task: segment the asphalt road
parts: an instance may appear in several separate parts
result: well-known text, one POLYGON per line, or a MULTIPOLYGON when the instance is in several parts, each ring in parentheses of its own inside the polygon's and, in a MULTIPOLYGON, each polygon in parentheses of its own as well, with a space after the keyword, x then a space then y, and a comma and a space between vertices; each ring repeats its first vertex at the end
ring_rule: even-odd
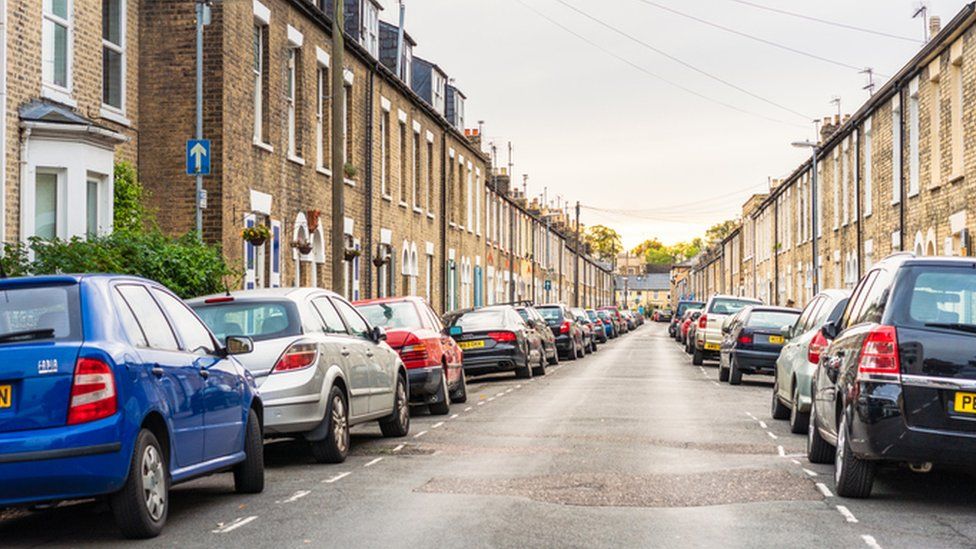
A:
MULTIPOLYGON (((432 417, 417 409, 409 437, 397 440, 383 439, 373 424, 354 430, 353 453, 344 465, 316 465, 301 443, 272 442, 266 447, 267 485, 263 495, 234 495, 230 476, 219 475, 180 486, 173 490, 169 523, 161 537, 141 544, 150 547, 423 547, 621 547, 955 547, 976 545, 976 510, 972 505, 973 479, 965 474, 936 471, 925 476, 898 469, 881 472, 873 499, 858 502, 833 496, 832 467, 808 464, 804 455, 804 437, 789 434, 787 423, 769 419, 769 379, 749 377, 739 388, 718 383, 714 364, 696 368, 669 338, 663 325, 651 325, 602 347, 598 354, 551 369, 548 375, 524 382, 505 376, 475 379, 469 386, 469 404, 453 406, 452 416, 432 417)), ((0 547, 124 545, 104 504, 84 502, 41 511, 8 513, 0 521, 0 547)))

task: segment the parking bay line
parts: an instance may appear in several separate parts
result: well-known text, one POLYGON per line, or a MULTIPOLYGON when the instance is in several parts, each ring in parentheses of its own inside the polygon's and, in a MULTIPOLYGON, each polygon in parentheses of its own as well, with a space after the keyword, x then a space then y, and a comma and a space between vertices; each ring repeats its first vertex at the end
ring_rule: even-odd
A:
POLYGON ((505 393, 504 392, 500 392, 496 394, 495 397, 500 397, 504 396, 505 393))
POLYGON ((230 532, 252 522, 258 518, 258 516, 251 516, 244 518, 238 518, 227 524, 221 525, 216 529, 211 531, 213 533, 221 534, 230 532))
POLYGON ((321 482, 329 484, 334 483, 350 475, 352 473, 350 472, 345 472, 337 475, 329 479, 326 479, 321 482))
POLYGON ((781 457, 786 457, 784 446, 780 445, 778 446, 777 447, 778 455, 781 457))
POLYGON ((426 431, 422 431, 412 436, 416 439, 426 434, 427 434, 428 431, 424 430, 426 431))
POLYGON ((819 475, 815 472, 811 470, 806 468, 802 468, 803 472, 812 477, 815 477, 819 475))
POLYGON ((873 536, 869 535, 862 535, 861 537, 864 542, 872 549, 882 549, 881 545, 879 544, 873 536))
POLYGON ((779 437, 770 431, 766 431, 766 432, 771 438, 775 440, 779 438, 779 437))
POLYGON ((768 429, 768 425, 763 421, 762 422, 760 419, 759 424, 762 429, 768 429))
POLYGON ((845 518, 847 522, 852 523, 858 523, 859 521, 847 507, 842 505, 837 505, 836 508, 845 518))
POLYGON ((363 465, 364 468, 370 467, 383 460, 383 457, 378 457, 363 465))
POLYGON ((405 446, 405 444, 399 444, 399 445, 395 447, 392 451, 394 453, 396 453, 403 449, 405 446))
POLYGON ((459 417, 459 414, 452 414, 449 419, 453 420, 459 417))
POLYGON ((310 494, 312 492, 308 490, 301 490, 296 492, 289 497, 283 500, 275 502, 281 504, 286 503, 290 503, 298 500, 310 494))
POLYGON ((444 425, 444 421, 436 423, 430 427, 432 428, 430 429, 435 429, 440 427, 444 425))
POLYGON ((464 409, 464 412, 469 412, 474 409, 472 408, 474 407, 469 406, 464 409))
POLYGON ((817 488, 824 496, 828 498, 833 497, 832 493, 826 485, 826 484, 819 482, 815 484, 817 488))

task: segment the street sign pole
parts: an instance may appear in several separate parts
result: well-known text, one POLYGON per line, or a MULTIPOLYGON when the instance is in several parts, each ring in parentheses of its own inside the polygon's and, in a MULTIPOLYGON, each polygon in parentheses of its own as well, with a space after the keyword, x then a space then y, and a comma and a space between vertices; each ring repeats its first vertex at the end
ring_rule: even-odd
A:
MULTIPOLYGON (((196 117, 195 140, 203 140, 203 34, 205 13, 207 9, 205 4, 207 0, 196 0, 196 117)), ((195 212, 197 237, 202 240, 202 205, 201 201, 203 193, 203 177, 198 169, 196 176, 195 199, 195 212)))

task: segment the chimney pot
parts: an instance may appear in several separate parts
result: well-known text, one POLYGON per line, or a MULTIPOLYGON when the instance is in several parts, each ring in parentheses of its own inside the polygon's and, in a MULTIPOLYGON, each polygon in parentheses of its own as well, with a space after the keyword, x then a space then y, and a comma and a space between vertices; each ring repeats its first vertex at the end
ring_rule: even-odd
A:
POLYGON ((933 16, 929 18, 929 34, 931 39, 938 35, 941 30, 941 18, 938 16, 933 16))

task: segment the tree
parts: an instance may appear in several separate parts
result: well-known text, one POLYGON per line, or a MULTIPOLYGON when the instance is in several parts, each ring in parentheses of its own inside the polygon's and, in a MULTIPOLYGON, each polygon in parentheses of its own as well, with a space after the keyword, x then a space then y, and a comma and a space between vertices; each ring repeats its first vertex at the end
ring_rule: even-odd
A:
POLYGON ((674 254, 672 248, 661 243, 656 237, 643 242, 633 249, 632 253, 644 259, 645 263, 655 265, 666 265, 674 263, 674 254))
POLYGON ((717 224, 711 227, 707 230, 705 235, 706 241, 709 245, 719 242, 725 238, 735 230, 739 223, 738 219, 731 219, 717 224))
POLYGON ((623 249, 622 240, 620 235, 614 229, 601 225, 595 225, 587 228, 583 236, 584 243, 601 259, 606 260, 613 260, 623 249))

